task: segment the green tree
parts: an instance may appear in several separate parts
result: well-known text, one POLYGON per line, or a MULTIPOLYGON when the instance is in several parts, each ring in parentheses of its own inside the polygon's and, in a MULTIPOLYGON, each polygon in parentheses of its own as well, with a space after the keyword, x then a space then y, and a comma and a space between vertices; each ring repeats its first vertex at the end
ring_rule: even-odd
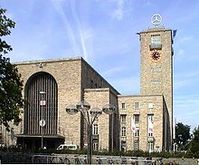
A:
POLYGON ((190 149, 192 152, 193 153, 198 153, 199 156, 199 125, 198 127, 194 129, 193 134, 193 138, 191 142, 190 149))
POLYGON ((6 17, 5 12, 6 14, 6 10, 0 8, 0 124, 3 124, 9 131, 10 125, 11 121, 12 122, 17 125, 21 120, 20 117, 21 110, 20 110, 23 105, 22 94, 21 95, 22 87, 22 81, 20 80, 20 76, 16 67, 16 66, 10 63, 10 59, 5 57, 6 54, 12 50, 11 46, 7 44, 5 40, 3 40, 3 38, 11 33, 10 29, 14 28, 15 26, 15 22, 10 19, 6 17))
POLYGON ((187 144, 189 139, 191 138, 190 133, 190 126, 186 125, 185 125, 182 123, 177 123, 175 127, 176 133, 175 141, 178 146, 179 149, 185 149, 186 144, 187 144))

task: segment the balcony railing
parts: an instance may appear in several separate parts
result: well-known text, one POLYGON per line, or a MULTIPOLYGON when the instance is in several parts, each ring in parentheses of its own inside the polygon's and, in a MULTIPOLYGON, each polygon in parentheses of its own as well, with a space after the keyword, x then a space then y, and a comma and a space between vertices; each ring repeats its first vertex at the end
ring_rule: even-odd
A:
POLYGON ((150 49, 150 50, 157 49, 162 49, 162 44, 154 44, 156 43, 152 44, 149 45, 150 49))

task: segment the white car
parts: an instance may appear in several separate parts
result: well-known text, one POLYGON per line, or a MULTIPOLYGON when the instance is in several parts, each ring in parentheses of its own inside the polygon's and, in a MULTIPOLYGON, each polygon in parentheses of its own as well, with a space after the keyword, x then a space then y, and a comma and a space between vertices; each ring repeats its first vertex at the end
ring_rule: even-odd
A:
POLYGON ((78 145, 74 144, 62 144, 58 146, 57 150, 77 150, 78 149, 78 145))

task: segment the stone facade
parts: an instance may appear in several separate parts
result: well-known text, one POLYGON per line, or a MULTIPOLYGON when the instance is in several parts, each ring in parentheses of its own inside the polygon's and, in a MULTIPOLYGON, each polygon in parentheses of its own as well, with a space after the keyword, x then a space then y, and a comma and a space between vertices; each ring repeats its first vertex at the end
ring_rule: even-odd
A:
POLYGON ((142 95, 139 95, 135 96, 119 96, 118 100, 119 104, 120 114, 120 120, 122 116, 122 115, 126 115, 126 121, 121 121, 121 128, 122 126, 126 127, 126 136, 122 137, 121 135, 122 140, 126 141, 126 150, 134 150, 134 144, 133 146, 134 141, 138 141, 139 148, 138 149, 144 150, 148 150, 148 140, 149 142, 150 138, 148 135, 148 130, 147 115, 151 115, 150 114, 154 115, 153 123, 153 138, 150 140, 154 141, 154 145, 156 149, 161 150, 162 150, 163 145, 163 139, 162 137, 164 128, 163 125, 163 99, 162 95, 154 95, 148 96, 142 95), (140 116, 139 117, 139 122, 135 123, 136 127, 139 131, 139 136, 135 136, 135 134, 132 130, 132 122, 134 115, 140 116), (140 105, 136 105, 137 102, 140 105), (123 107, 121 107, 122 105, 123 103, 123 107), (152 105, 151 107, 149 106, 152 105))
POLYGON ((172 45, 173 41, 172 36, 172 30, 163 28, 153 28, 148 30, 147 30, 140 33, 141 55, 141 95, 152 95, 156 94, 159 95, 163 95, 165 103, 164 109, 165 107, 165 109, 168 113, 169 118, 168 119, 169 126, 168 127, 168 145, 172 147, 173 131, 173 75, 173 50, 172 45), (157 59, 153 59, 153 54, 154 52, 158 52, 160 57, 157 59), (154 42, 151 38, 155 36, 159 36, 159 40, 154 42), (157 44, 160 44, 159 48, 158 46, 153 47, 152 45, 157 43, 157 44))
MULTIPOLYGON (((118 123, 117 116, 116 117, 112 115, 108 115, 104 113, 101 113, 103 114, 99 116, 97 121, 94 123, 97 123, 99 126, 99 150, 111 148, 110 149, 110 150, 114 148, 119 148, 119 127, 118 123)), ((91 109, 97 107, 102 109, 103 107, 104 106, 108 104, 116 105, 117 103, 117 93, 108 88, 103 88, 99 89, 85 89, 84 92, 84 99, 88 101, 92 105, 91 109)), ((116 109, 116 114, 118 114, 118 109, 116 109)))
MULTIPOLYGON (((83 100, 87 102, 91 105, 91 109, 96 107, 101 109, 105 105, 110 104, 116 106, 115 114, 109 115, 102 113, 95 122, 93 141, 97 150, 107 149, 112 150, 116 149, 127 150, 133 150, 158 151, 171 149, 172 143, 173 102, 173 90, 172 37, 172 31, 164 28, 153 28, 139 33, 141 44, 141 95, 131 95, 127 96, 121 95, 99 74, 82 58, 63 59, 57 60, 34 61, 17 63, 17 67, 21 75, 24 85, 23 95, 25 100, 30 96, 26 94, 28 90, 33 93, 35 99, 41 99, 38 93, 45 89, 46 98, 47 102, 52 101, 53 96, 55 104, 55 116, 57 112, 56 121, 50 121, 52 125, 56 125, 56 134, 43 134, 47 144, 52 143, 57 139, 59 139, 52 147, 56 147, 59 143, 63 142, 76 144, 82 148, 87 144, 86 131, 87 127, 83 118, 80 113, 72 116, 66 113, 65 108, 70 105, 73 105, 83 100), (48 96, 48 90, 51 90, 51 86, 57 91, 48 96), (53 84, 55 84, 45 88, 46 84, 53 84), (34 82, 33 88, 28 87, 34 82), (38 77, 42 80, 35 81, 38 77)), ((24 124, 27 120, 27 110, 25 105, 22 117, 23 121, 18 127, 14 127, 14 136, 4 133, 3 142, 7 144, 14 144, 13 140, 7 140, 13 137, 17 137, 17 143, 21 142, 26 143, 32 139, 36 138, 34 145, 39 143, 42 136, 40 133, 35 135, 26 135, 24 129, 27 129, 24 124)), ((33 108, 38 109, 37 120, 41 118, 41 108, 47 105, 39 100, 36 106, 30 103, 33 108)), ((49 105, 46 109, 46 114, 52 113, 49 105)), ((28 143, 33 143, 33 141, 28 143)))

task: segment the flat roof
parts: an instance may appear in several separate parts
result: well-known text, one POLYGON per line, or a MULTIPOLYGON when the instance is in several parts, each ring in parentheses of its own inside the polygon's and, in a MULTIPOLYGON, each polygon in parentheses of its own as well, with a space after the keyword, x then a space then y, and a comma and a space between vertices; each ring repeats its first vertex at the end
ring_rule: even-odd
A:
POLYGON ((149 28, 138 33, 137 34, 147 33, 151 32, 155 32, 168 31, 172 31, 172 29, 170 29, 163 27, 149 27, 149 28))
POLYGON ((141 95, 137 94, 139 95, 118 95, 118 98, 121 97, 119 98, 124 97, 158 97, 156 96, 161 97, 164 95, 141 95))
POLYGON ((55 62, 68 61, 70 61, 79 60, 84 59, 80 56, 76 57, 72 57, 66 58, 50 59, 44 59, 38 60, 24 61, 16 62, 13 64, 20 65, 28 64, 43 63, 51 63, 55 62))

